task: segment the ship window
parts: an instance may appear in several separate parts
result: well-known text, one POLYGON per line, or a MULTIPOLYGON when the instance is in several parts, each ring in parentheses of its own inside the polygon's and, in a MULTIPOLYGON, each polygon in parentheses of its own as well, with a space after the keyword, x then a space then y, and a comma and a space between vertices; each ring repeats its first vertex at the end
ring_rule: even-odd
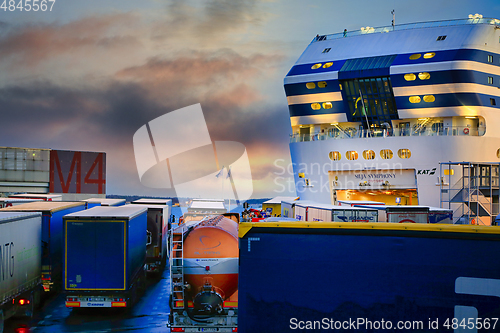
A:
POLYGON ((488 61, 489 63, 493 63, 493 55, 488 55, 488 61))
POLYGON ((341 91, 343 88, 342 89, 342 84, 339 83, 339 87, 341 91))
POLYGON ((320 63, 316 63, 318 64, 315 64, 310 68, 314 70, 315 69, 317 69, 321 67, 323 65, 320 63))
POLYGON ((493 84, 493 77, 488 77, 488 84, 493 84))
POLYGON ((382 159, 392 159, 393 155, 393 154, 392 150, 388 149, 384 149, 380 151, 380 155, 382 159))
POLYGON ((310 82, 306 83, 307 90, 308 89, 315 89, 316 87, 315 83, 313 82, 310 82))
POLYGON ((363 155, 364 159, 369 160, 371 160, 375 158, 375 152, 372 150, 365 150, 364 152, 363 150, 363 155))
POLYGON ((319 110, 321 109, 321 105, 318 103, 313 103, 312 105, 311 103, 311 108, 314 110, 319 110))
POLYGON ((332 103, 330 102, 324 102, 322 106, 323 106, 324 109, 332 109, 332 103))
POLYGON ((326 62, 323 66, 323 68, 328 68, 332 66, 333 64, 333 62, 328 62, 327 64, 326 62))
POLYGON ((421 72, 423 73, 419 73, 418 76, 420 80, 426 80, 430 79, 430 73, 426 72, 421 72))
POLYGON ((431 53, 425 53, 423 57, 425 58, 423 59, 429 59, 434 57, 435 55, 435 53, 433 52, 429 52, 431 53))
POLYGON ((348 120, 352 122, 360 122, 364 129, 369 128, 372 124, 381 125, 384 123, 391 123, 391 121, 398 118, 397 111, 391 84, 389 77, 373 77, 371 78, 363 78, 341 81, 343 86, 342 93, 344 104, 348 112, 348 120))
POLYGON ((421 98, 418 96, 411 96, 410 98, 409 96, 409 101, 412 103, 419 103, 421 102, 421 98))
POLYGON ((410 74, 405 74, 404 77, 406 81, 414 81, 416 79, 416 75, 412 73, 408 73, 410 74))
POLYGON ((437 41, 442 41, 446 39, 447 35, 443 35, 445 36, 438 36, 437 41))
POLYGON ((403 159, 407 159, 411 157, 411 151, 408 149, 399 149, 398 152, 398 156, 403 159))
POLYGON ((444 170, 444 174, 445 176, 454 175, 454 169, 444 169, 443 172, 444 170))
POLYGON ((498 149, 497 152, 497 157, 500 158, 500 149, 498 149))
POLYGON ((333 151, 329 153, 329 158, 334 161, 337 161, 341 159, 341 155, 340 152, 336 151, 333 151))
POLYGON ((424 102, 426 102, 430 103, 435 101, 435 96, 433 95, 425 95, 423 98, 424 102))
POLYGON ((327 85, 326 81, 320 81, 319 83, 318 81, 318 86, 319 88, 323 88, 327 87, 327 85))
POLYGON ((327 53, 332 49, 330 48, 326 48, 321 52, 323 53, 327 53))
POLYGON ((421 56, 421 54, 414 54, 410 56, 409 59, 411 60, 415 60, 420 58, 421 56))
POLYGON ((355 151, 347 151, 346 154, 346 158, 349 160, 357 160, 358 158, 358 153, 355 151))
POLYGON ((492 106, 496 106, 496 100, 494 98, 490 98, 490 103, 492 106))

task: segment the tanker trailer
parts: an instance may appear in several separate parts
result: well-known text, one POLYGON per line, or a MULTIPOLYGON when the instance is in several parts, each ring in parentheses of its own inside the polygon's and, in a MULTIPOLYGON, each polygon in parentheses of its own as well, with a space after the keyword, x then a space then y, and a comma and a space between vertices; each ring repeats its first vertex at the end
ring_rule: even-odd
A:
POLYGON ((187 222, 172 231, 171 238, 170 270, 172 284, 170 300, 171 313, 169 319, 169 326, 172 332, 198 332, 202 331, 237 332, 237 321, 238 257, 239 252, 238 241, 238 223, 223 216, 212 216, 187 222))

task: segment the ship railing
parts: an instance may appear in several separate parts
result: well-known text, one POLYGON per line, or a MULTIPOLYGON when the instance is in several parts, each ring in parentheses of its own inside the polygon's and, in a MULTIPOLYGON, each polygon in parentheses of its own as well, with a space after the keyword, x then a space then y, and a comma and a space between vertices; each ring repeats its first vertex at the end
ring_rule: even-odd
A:
POLYGON ((410 30, 412 29, 437 27, 454 26, 476 24, 488 24, 498 26, 500 26, 500 20, 492 18, 482 18, 474 17, 476 18, 461 19, 427 22, 412 23, 379 27, 375 28, 371 27, 364 27, 359 30, 349 31, 333 34, 323 35, 319 35, 314 38, 311 43, 334 39, 338 39, 348 37, 374 33, 387 33, 393 31, 410 30))
POLYGON ((336 131, 325 133, 303 134, 298 133, 290 135, 290 142, 323 141, 333 139, 345 139, 368 138, 406 137, 425 136, 483 136, 486 131, 486 127, 475 127, 456 126, 452 127, 448 127, 435 130, 426 127, 414 129, 409 128, 395 129, 382 129, 372 130, 362 129, 360 130, 352 128, 343 129, 343 131, 336 131))

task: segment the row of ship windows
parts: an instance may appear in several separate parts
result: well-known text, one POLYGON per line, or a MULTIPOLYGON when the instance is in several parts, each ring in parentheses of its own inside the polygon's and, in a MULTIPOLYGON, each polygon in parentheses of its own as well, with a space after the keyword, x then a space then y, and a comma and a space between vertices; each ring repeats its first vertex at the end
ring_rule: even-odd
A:
MULTIPOLYGON (((426 72, 423 72, 418 74, 418 77, 421 80, 426 80, 430 79, 430 73, 426 72)), ((416 79, 417 75, 416 75, 412 73, 408 73, 410 74, 405 74, 404 77, 406 81, 413 81, 416 79)))
MULTIPOLYGON (((320 110, 321 108, 326 109, 332 109, 333 105, 332 102, 325 102, 321 104, 319 103, 312 103, 310 107, 314 110, 320 110)), ((424 95, 423 97, 423 101, 429 103, 435 102, 436 99, 434 95, 424 95)), ((419 96, 411 96, 410 95, 409 100, 412 104, 416 104, 421 102, 422 98, 419 96)), ((496 101, 494 98, 490 98, 490 103, 492 106, 496 106, 496 101)))
MULTIPOLYGON (((424 95, 423 98, 423 101, 426 102, 430 103, 435 101, 435 96, 433 95, 424 95)), ((420 103, 422 100, 422 98, 419 96, 410 96, 409 99, 410 102, 415 104, 416 103, 420 103)))
MULTIPOLYGON (((428 52, 430 53, 425 53, 423 56, 424 59, 429 59, 434 57, 435 56, 435 52, 428 52)), ((422 54, 418 53, 417 54, 413 54, 408 58, 411 60, 416 60, 422 57, 422 54)))
MULTIPOLYGON (((392 150, 388 149, 384 149, 380 151, 380 157, 383 159, 393 159, 393 154, 392 150)), ((398 156, 402 159, 407 159, 411 157, 411 151, 408 149, 398 149, 398 156)), ((362 154, 363 158, 367 160, 371 160, 375 159, 376 155, 373 150, 364 150, 362 154)), ((358 151, 346 151, 346 158, 349 160, 358 160, 358 151)), ((337 161, 341 159, 341 153, 337 151, 333 151, 329 153, 329 158, 334 161, 337 161)))
MULTIPOLYGON (((436 99, 434 95, 424 95, 422 99, 420 96, 411 96, 409 97, 409 101, 413 104, 419 103, 423 100, 425 102, 430 103, 435 102, 436 99)), ((326 109, 332 109, 333 105, 332 102, 325 102, 321 104, 316 102, 311 104, 311 108, 314 110, 320 110, 321 108, 326 109)), ((492 101, 492 105, 494 105, 493 103, 492 101)))
MULTIPOLYGON (((334 62, 328 62, 324 64, 320 63, 314 64, 311 68, 311 69, 328 68, 332 66, 334 62)), ((424 53, 423 56, 424 59, 429 59, 434 57, 435 56, 435 52, 427 52, 429 53, 424 53)), ((411 60, 416 60, 421 58, 422 54, 418 53, 417 54, 413 54, 408 58, 411 60)), ((488 55, 488 61, 489 63, 493 63, 493 57, 492 55, 488 55)), ((323 53, 325 53, 324 50, 323 53)))
MULTIPOLYGON (((332 66, 333 64, 333 62, 328 62, 324 64, 322 63, 317 63, 312 66, 311 69, 316 70, 314 69, 324 68, 328 68, 332 66)), ((423 56, 424 59, 429 59, 434 57, 436 53, 432 52, 428 52, 430 53, 425 53, 423 56)), ((421 58, 422 55, 419 53, 417 54, 413 54, 408 58, 411 60, 416 60, 420 58, 421 58)))
POLYGON ((332 102, 325 102, 321 104, 319 103, 313 103, 311 104, 311 108, 314 110, 320 110, 322 106, 324 110, 325 109, 332 109, 333 105, 332 106, 332 102))

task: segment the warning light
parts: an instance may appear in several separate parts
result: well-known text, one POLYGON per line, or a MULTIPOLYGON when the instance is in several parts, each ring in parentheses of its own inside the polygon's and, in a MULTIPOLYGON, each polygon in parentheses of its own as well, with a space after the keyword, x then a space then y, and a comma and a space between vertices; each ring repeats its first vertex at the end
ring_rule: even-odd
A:
POLYGON ((206 266, 205 269, 207 271, 211 270, 210 269, 210 266, 206 266))

